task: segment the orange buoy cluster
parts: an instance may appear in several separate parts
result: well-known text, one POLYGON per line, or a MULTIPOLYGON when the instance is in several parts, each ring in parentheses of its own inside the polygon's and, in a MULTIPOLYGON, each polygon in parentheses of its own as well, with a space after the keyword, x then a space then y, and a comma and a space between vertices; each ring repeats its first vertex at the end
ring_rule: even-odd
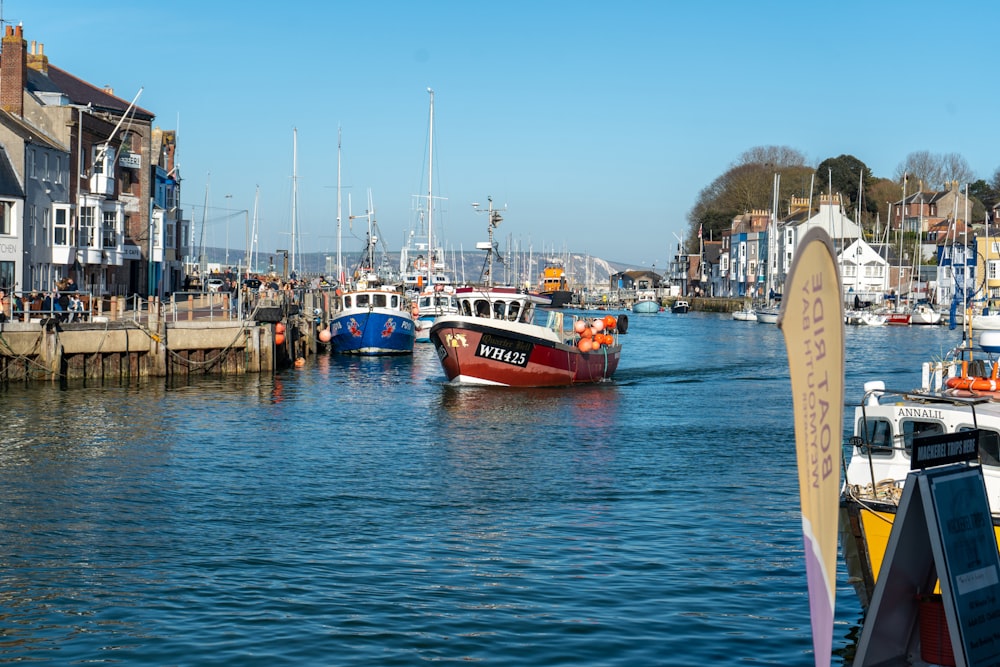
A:
POLYGON ((596 319, 589 323, 584 320, 577 320, 574 324, 574 330, 580 337, 576 345, 581 352, 587 352, 599 350, 603 347, 615 344, 615 333, 617 326, 617 319, 612 314, 596 319))
POLYGON ((285 341, 285 332, 286 328, 283 322, 279 322, 275 324, 275 332, 274 341, 276 345, 281 346, 285 341))

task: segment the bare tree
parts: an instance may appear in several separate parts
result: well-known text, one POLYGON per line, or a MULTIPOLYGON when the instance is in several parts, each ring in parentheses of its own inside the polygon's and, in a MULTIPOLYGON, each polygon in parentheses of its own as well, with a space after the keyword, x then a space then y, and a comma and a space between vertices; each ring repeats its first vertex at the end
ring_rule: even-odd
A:
POLYGON ((953 180, 962 183, 968 183, 975 180, 975 176, 967 161, 959 153, 936 154, 925 151, 917 151, 909 154, 903 162, 896 168, 895 179, 901 182, 905 173, 909 184, 908 191, 913 193, 921 186, 925 189, 933 189, 947 187, 953 180))
POLYGON ((975 174, 965 158, 957 153, 949 153, 942 156, 943 177, 942 182, 943 185, 953 181, 963 184, 968 184, 976 180, 975 174))
POLYGON ((805 166, 806 158, 801 152, 786 146, 756 146, 742 153, 733 165, 738 166, 752 164, 768 167, 773 170, 778 170, 787 167, 805 166))

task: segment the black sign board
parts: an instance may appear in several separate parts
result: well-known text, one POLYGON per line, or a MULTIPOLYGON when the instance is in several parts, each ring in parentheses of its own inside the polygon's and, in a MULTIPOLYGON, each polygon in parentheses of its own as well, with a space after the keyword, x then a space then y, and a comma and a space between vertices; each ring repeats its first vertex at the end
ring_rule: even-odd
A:
POLYGON ((528 363, 533 347, 532 343, 526 341, 514 339, 494 334, 484 333, 475 352, 475 356, 485 358, 520 367, 526 367, 528 363))
POLYGON ((922 437, 914 439, 911 457, 911 470, 922 469, 929 467, 961 462, 978 460, 978 453, 979 429, 974 429, 948 434, 922 437))
POLYGON ((911 658, 927 649, 934 656, 943 644, 950 643, 957 667, 1000 666, 1000 560, 982 467, 958 464, 913 472, 908 475, 895 517, 869 609, 866 616, 854 662, 855 667, 883 667, 890 665, 914 664, 911 658), (928 618, 922 618, 918 597, 933 592, 936 584, 940 586, 947 635, 928 618))

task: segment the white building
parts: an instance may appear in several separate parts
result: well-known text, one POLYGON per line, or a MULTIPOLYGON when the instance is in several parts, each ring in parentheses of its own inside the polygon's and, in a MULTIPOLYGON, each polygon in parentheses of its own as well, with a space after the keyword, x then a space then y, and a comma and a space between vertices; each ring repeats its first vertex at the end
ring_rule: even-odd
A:
POLYGON ((878 302, 888 290, 889 263, 866 242, 860 238, 855 240, 838 255, 838 264, 841 276, 844 299, 849 300, 857 296, 860 300, 878 302))

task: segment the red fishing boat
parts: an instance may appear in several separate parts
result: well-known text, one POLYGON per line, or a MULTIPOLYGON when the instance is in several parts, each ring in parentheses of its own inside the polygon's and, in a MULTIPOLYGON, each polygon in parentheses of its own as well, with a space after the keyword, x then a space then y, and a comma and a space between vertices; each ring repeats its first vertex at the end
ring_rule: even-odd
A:
POLYGON ((545 296, 508 287, 460 287, 454 291, 460 305, 458 314, 439 317, 431 327, 430 335, 448 380, 453 383, 526 387, 560 386, 609 380, 618 368, 621 350, 617 335, 627 327, 627 322, 610 315, 592 321, 574 318, 573 327, 564 331, 564 312, 549 310, 546 325, 534 323, 536 307, 548 305, 549 301, 545 296))

